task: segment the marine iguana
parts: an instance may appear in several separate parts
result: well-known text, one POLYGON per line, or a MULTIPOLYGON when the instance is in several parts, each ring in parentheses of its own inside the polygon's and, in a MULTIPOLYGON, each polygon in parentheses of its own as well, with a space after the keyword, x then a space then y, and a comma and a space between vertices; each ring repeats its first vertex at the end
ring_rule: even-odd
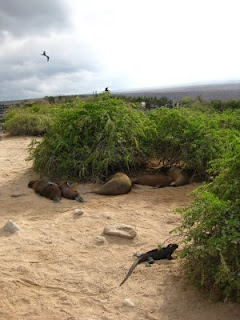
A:
POLYGON ((176 244, 169 244, 169 245, 160 249, 155 249, 142 254, 137 258, 130 268, 126 276, 122 282, 121 282, 120 286, 127 280, 134 270, 138 264, 142 263, 142 262, 146 261, 150 264, 154 263, 154 260, 168 259, 169 260, 173 259, 172 254, 178 247, 178 245, 176 244))

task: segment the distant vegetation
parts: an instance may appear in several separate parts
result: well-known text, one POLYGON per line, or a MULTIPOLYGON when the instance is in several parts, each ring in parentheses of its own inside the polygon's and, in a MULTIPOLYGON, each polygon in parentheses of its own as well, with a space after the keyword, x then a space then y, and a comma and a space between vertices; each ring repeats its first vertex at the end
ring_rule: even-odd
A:
POLYGON ((234 100, 225 102, 217 101, 206 102, 199 99, 185 98, 179 101, 179 108, 166 98, 156 99, 149 98, 148 102, 157 107, 150 110, 140 105, 140 99, 115 97, 104 92, 96 97, 82 99, 78 98, 56 104, 30 105, 8 111, 4 125, 5 129, 12 134, 44 135, 40 142, 33 140, 29 147, 30 157, 33 161, 34 169, 41 174, 70 177, 81 180, 93 180, 104 179, 116 171, 132 172, 141 168, 153 158, 168 164, 180 163, 208 181, 195 191, 196 199, 191 206, 182 209, 183 223, 176 231, 183 239, 184 243, 183 251, 185 276, 196 286, 206 290, 218 298, 240 300, 240 221, 239 217, 240 199, 240 102, 234 100))
POLYGON ((53 119, 54 111, 56 108, 55 106, 43 105, 32 104, 28 104, 15 108, 9 108, 4 119, 4 129, 11 135, 28 135, 32 136, 37 135, 42 135, 46 133, 49 129, 53 123, 53 119))

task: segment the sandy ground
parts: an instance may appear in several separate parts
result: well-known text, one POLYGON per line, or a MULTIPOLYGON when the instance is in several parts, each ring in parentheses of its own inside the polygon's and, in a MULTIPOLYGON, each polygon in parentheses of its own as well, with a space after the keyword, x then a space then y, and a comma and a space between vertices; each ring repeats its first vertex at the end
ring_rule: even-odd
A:
POLYGON ((31 168, 31 163, 25 161, 27 154, 27 147, 31 140, 28 136, 17 138, 4 138, 0 142, 0 228, 11 218, 20 228, 20 232, 10 235, 1 230, 0 235, 1 248, 0 291, 0 320, 22 319, 27 320, 41 319, 92 320, 142 319, 159 320, 235 320, 240 318, 240 306, 235 304, 211 302, 194 290, 185 286, 180 273, 178 260, 171 261, 163 260, 154 264, 151 268, 146 268, 144 264, 138 266, 125 284, 121 288, 119 285, 134 260, 133 253, 149 251, 169 237, 168 232, 180 223, 180 217, 173 213, 174 208, 189 204, 193 198, 187 194, 198 185, 194 184, 176 188, 153 189, 144 185, 126 195, 110 197, 86 193, 96 187, 92 184, 81 184, 76 187, 87 202, 83 204, 65 199, 59 204, 38 196, 27 185, 28 181, 37 176, 31 168), (103 244, 96 243, 96 237, 102 234, 104 226, 112 223, 125 223, 136 227, 137 235, 132 241, 115 237, 106 237, 107 242, 103 244), (85 213, 77 219, 72 212, 78 207, 85 213), (128 297, 136 307, 123 306, 122 301, 128 297), (24 194, 18 197, 11 197, 15 192, 24 194))

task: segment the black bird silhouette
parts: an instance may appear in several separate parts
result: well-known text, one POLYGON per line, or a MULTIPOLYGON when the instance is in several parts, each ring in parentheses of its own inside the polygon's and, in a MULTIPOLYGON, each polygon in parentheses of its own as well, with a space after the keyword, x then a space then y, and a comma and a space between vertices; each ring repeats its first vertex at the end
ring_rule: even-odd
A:
POLYGON ((107 88, 106 86, 105 91, 109 91, 108 86, 107 88))
POLYGON ((49 60, 49 56, 46 55, 46 51, 42 51, 44 52, 40 55, 46 56, 47 60, 48 62, 49 60))

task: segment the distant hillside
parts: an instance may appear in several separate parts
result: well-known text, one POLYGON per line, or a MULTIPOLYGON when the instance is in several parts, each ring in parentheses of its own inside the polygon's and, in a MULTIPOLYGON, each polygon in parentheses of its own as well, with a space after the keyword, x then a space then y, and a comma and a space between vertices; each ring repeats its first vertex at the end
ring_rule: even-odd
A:
MULTIPOLYGON (((144 96, 161 98, 159 97, 166 97, 172 100, 179 100, 187 96, 196 97, 200 97, 204 100, 212 100, 216 99, 226 101, 224 100, 236 99, 240 100, 240 82, 236 82, 232 83, 203 85, 176 87, 156 89, 143 89, 139 90, 119 91, 111 91, 111 93, 115 95, 134 96, 142 97, 144 96)), ((22 102, 31 103, 36 103, 44 100, 48 100, 49 97, 45 97, 41 98, 32 98, 19 100, 5 101, 0 101, 0 105, 5 106, 16 105, 22 102)), ((78 93, 80 94, 69 95, 55 96, 58 101, 60 97, 64 102, 64 99, 72 99, 77 96, 85 98, 93 95, 91 94, 78 93)))
POLYGON ((132 96, 142 96, 155 97, 159 98, 163 96, 173 100, 179 100, 187 96, 196 97, 200 97, 204 100, 211 100, 216 99, 223 100, 236 99, 240 99, 240 82, 238 83, 215 84, 207 85, 187 86, 183 87, 179 87, 160 89, 152 89, 127 91, 117 92, 113 93, 117 95, 132 96))

